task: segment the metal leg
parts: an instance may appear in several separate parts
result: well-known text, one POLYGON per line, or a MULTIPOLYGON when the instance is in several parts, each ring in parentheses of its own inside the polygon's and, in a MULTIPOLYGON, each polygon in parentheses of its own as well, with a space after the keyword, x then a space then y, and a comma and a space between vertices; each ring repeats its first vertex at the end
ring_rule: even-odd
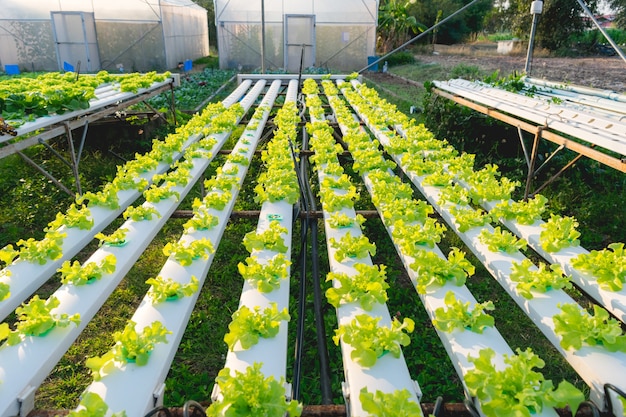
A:
POLYGON ((78 168, 78 164, 74 146, 72 132, 70 127, 68 123, 65 124, 67 137, 70 153, 72 165, 72 170, 75 178, 75 182, 78 195, 82 195, 82 192, 78 168))
POLYGON ((529 196, 533 175, 534 177, 534 168, 538 151, 538 147, 539 141, 541 137, 541 133, 543 129, 542 127, 538 127, 534 138, 532 151, 531 153, 526 184, 524 195, 524 200, 527 200, 529 196))
POLYGON ((70 196, 76 195, 71 191, 64 185, 58 181, 55 177, 23 153, 24 152, 19 151, 15 153, 17 153, 23 160, 36 169, 47 178, 51 181, 59 188, 70 196))
POLYGON ((555 180, 564 172, 569 168, 575 164, 579 159, 583 157, 583 154, 579 154, 574 158, 560 170, 550 178, 534 192, 533 191, 532 196, 536 195, 538 193, 555 180))

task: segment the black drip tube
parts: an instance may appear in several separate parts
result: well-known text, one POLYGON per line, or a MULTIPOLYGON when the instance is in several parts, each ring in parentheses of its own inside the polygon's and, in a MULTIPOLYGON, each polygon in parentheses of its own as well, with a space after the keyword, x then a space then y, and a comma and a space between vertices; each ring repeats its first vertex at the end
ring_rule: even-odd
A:
MULTIPOLYGON (((306 282, 307 274, 306 267, 307 247, 309 232, 311 238, 312 274, 314 298, 314 313, 317 337, 317 347, 320 364, 320 384, 322 399, 322 404, 332 404, 332 396, 330 378, 330 371, 325 327, 324 323, 318 254, 317 227, 317 220, 312 214, 316 209, 314 195, 309 183, 308 170, 308 156, 303 155, 299 163, 297 159, 293 143, 290 142, 291 149, 301 194, 300 203, 305 214, 301 221, 301 245, 299 258, 301 275, 300 280, 298 307, 299 319, 297 325, 292 397, 298 401, 301 396, 301 367, 303 347, 306 304, 306 282)), ((308 136, 304 127, 302 133, 303 137, 302 150, 308 150, 308 136)))

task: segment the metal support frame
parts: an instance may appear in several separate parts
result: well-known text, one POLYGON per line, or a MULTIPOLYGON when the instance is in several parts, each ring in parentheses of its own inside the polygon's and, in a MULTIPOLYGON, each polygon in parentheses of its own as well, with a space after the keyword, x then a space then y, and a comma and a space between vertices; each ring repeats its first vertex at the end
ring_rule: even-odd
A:
POLYGON ((433 92, 443 97, 505 123, 514 126, 518 129, 520 139, 529 170, 524 198, 535 195, 551 183, 583 156, 587 157, 624 173, 626 173, 626 159, 620 159, 597 150, 593 144, 587 145, 574 141, 548 129, 544 126, 537 126, 510 115, 505 114, 492 108, 476 103, 458 95, 446 92, 438 88, 432 88, 433 92), (568 149, 579 154, 531 194, 530 187, 531 179, 543 168, 548 161, 563 149, 568 149), (538 169, 534 170, 539 139, 545 139, 558 145, 558 147, 538 169), (532 152, 529 156, 522 135, 522 130, 535 135, 532 152))
POLYGON ((174 100, 173 82, 153 90, 140 94, 126 101, 117 103, 94 112, 85 114, 74 119, 61 122, 50 126, 43 132, 0 148, 0 158, 16 153, 26 162, 55 184, 60 189, 71 196, 82 195, 79 167, 86 140, 89 123, 113 114, 119 110, 140 102, 144 102, 153 111, 166 121, 165 117, 144 101, 169 89, 172 95, 172 110, 175 124, 176 120, 174 100), (44 168, 21 151, 37 144, 45 146, 55 156, 72 170, 75 181, 76 192, 72 191, 44 168), (63 135, 67 137, 70 161, 46 142, 52 139, 63 135), (76 151, 72 130, 83 127, 79 146, 76 151))

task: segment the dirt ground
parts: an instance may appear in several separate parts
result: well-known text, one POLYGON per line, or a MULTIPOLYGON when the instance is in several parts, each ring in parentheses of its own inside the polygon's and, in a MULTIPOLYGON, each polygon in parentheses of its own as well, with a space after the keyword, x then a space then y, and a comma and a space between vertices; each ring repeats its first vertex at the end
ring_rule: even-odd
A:
MULTIPOLYGON (((530 73, 532 77, 559 82, 565 82, 590 87, 612 90, 618 92, 626 92, 626 63, 619 56, 611 57, 562 58, 538 57, 533 59, 530 73)), ((418 55, 417 59, 422 62, 432 62, 448 67, 453 67, 461 63, 477 66, 491 72, 499 69, 502 75, 509 74, 515 71, 523 72, 525 64, 525 56, 490 55, 486 56, 477 56, 441 53, 436 55, 418 55)))

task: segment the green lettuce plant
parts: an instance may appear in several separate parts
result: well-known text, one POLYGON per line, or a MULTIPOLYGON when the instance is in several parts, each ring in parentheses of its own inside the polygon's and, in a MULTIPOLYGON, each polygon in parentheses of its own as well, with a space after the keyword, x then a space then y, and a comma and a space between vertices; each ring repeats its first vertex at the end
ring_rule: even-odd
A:
POLYGON ((91 392, 86 392, 81 395, 81 400, 76 410, 71 410, 67 417, 127 417, 125 410, 116 413, 108 414, 109 410, 108 406, 98 394, 91 392))
POLYGON ((224 209, 229 202, 231 201, 232 197, 232 193, 229 191, 211 191, 204 197, 203 201, 206 206, 220 211, 224 209))
POLYGON ((149 207, 141 205, 136 207, 130 206, 124 211, 123 215, 124 219, 131 219, 134 221, 138 221, 151 220, 155 216, 160 219, 161 215, 155 207, 149 207))
POLYGON ((258 184, 254 189, 256 195, 255 202, 261 203, 265 201, 274 202, 284 200, 290 204, 294 204, 298 200, 300 193, 294 169, 291 164, 288 168, 282 168, 279 166, 274 166, 270 163, 266 163, 267 171, 262 173, 259 177, 258 184))
POLYGON ((359 398, 363 410, 368 413, 368 417, 423 417, 423 412, 419 403, 411 400, 411 393, 406 389, 399 390, 389 393, 385 393, 379 390, 374 393, 369 393, 366 386, 360 390, 359 398))
POLYGON ((232 164, 236 164, 246 166, 248 165, 249 161, 247 157, 243 155, 235 153, 232 153, 228 156, 227 161, 228 161, 232 164))
POLYGON ((547 198, 537 193, 534 198, 526 201, 513 202, 508 200, 498 203, 490 212, 490 213, 494 219, 500 218, 508 220, 514 220, 518 223, 524 225, 530 225, 540 219, 546 208, 547 198))
POLYGON ((439 200, 438 202, 441 206, 447 203, 462 205, 468 205, 470 199, 468 190, 458 184, 454 184, 447 187, 440 188, 439 200))
POLYGON ((243 243, 250 254, 254 250, 264 250, 262 249, 272 250, 281 253, 286 253, 288 249, 282 235, 288 233, 288 230, 277 221, 271 221, 268 228, 264 232, 260 233, 253 231, 248 233, 244 236, 243 243))
POLYGON ((201 206, 194 210, 194 216, 186 222, 183 226, 186 234, 192 233, 195 231, 209 230, 213 228, 218 225, 219 221, 219 217, 211 214, 205 206, 201 206))
POLYGON ((83 205, 78 209, 74 203, 67 210, 65 214, 57 213, 55 220, 49 223, 46 231, 54 231, 63 226, 70 228, 77 228, 83 230, 90 230, 94 224, 94 220, 90 217, 91 215, 90 211, 87 206, 83 205))
POLYGON ((621 351, 626 353, 626 335, 623 334, 620 322, 615 319, 610 317, 608 312, 604 309, 596 305, 592 306, 595 314, 591 315, 574 303, 558 305, 562 312, 553 316, 553 320, 555 327, 555 333, 561 336, 561 340, 560 345, 565 349, 580 349, 583 345, 594 346, 601 346, 611 352, 621 351))
POLYGON ((443 187, 450 186, 454 177, 453 175, 442 171, 436 171, 424 177, 423 184, 438 187, 443 187))
POLYGON ((355 200, 358 196, 357 192, 355 187, 353 187, 346 193, 340 194, 329 188, 321 188, 319 193, 321 201, 322 201, 323 209, 328 212, 332 212, 341 210, 343 208, 352 208, 355 200))
POLYGON ((202 258, 203 259, 208 259, 209 254, 214 253, 215 250, 211 241, 207 238, 203 238, 201 239, 197 239, 187 243, 180 241, 172 243, 172 242, 166 244, 163 249, 164 256, 170 256, 183 266, 190 266, 194 260, 202 258))
POLYGON ((404 331, 411 333, 414 329, 414 322, 410 318, 406 318, 401 322, 394 318, 389 327, 379 325, 381 317, 373 317, 366 314, 361 314, 356 316, 349 324, 341 325, 335 331, 335 336, 333 336, 333 340, 337 346, 341 340, 352 347, 351 355, 351 359, 364 367, 370 367, 374 366, 379 358, 388 353, 394 357, 399 359, 401 352, 401 346, 406 346, 410 344, 410 338, 404 331))
POLYGON ((326 292, 327 301, 336 308, 345 303, 358 302, 364 310, 371 311, 375 303, 379 303, 384 304, 387 300, 387 290, 389 286, 386 281, 386 269, 385 265, 371 265, 358 263, 353 266, 357 270, 357 274, 350 276, 344 273, 339 273, 331 272, 327 274, 326 281, 335 281, 340 285, 329 288, 326 292))
POLYGON ((483 226, 491 221, 491 213, 487 213, 483 210, 470 207, 454 206, 450 207, 450 212, 455 218, 455 222, 458 226, 459 231, 463 233, 473 228, 483 226))
POLYGON ((232 314, 232 320, 229 326, 229 332, 225 334, 224 339, 230 350, 233 351, 237 342, 239 342, 242 349, 246 350, 258 343, 259 337, 266 338, 274 338, 278 333, 281 322, 291 320, 286 307, 280 312, 275 301, 270 306, 262 310, 258 305, 251 309, 244 305, 232 314))
POLYGON ((21 239, 16 242, 16 244, 19 248, 19 259, 43 265, 50 260, 56 260, 61 258, 63 254, 62 249, 63 241, 67 234, 56 231, 48 231, 43 240, 35 240, 33 237, 26 240, 21 239))
POLYGON ((577 231, 578 223, 573 217, 565 216, 565 217, 552 214, 549 220, 541 225, 540 242, 542 248, 548 252, 557 252, 565 248, 579 245, 580 232, 577 231))
POLYGON ((1 249, 0 250, 0 263, 4 265, 2 266, 7 266, 13 263, 13 261, 18 257, 19 253, 20 252, 14 249, 13 245, 9 244, 1 249))
POLYGON ((139 192, 142 192, 148 187, 149 183, 145 178, 138 177, 137 174, 125 172, 122 172, 114 178, 112 182, 115 188, 122 190, 135 190, 139 192))
POLYGON ((114 254, 109 254, 101 260, 99 264, 95 262, 88 262, 83 265, 78 261, 71 262, 66 260, 57 271, 61 273, 61 282, 64 284, 83 285, 100 279, 103 274, 110 274, 114 272, 116 268, 116 258, 114 254))
POLYGON ((444 302, 447 308, 440 307, 435 310, 435 317, 432 322, 436 328, 444 332, 451 332, 455 330, 469 330, 476 333, 482 334, 485 328, 494 326, 494 318, 485 312, 485 310, 490 311, 495 309, 492 301, 488 301, 483 303, 477 303, 471 306, 469 300, 464 303, 457 299, 455 295, 452 291, 448 291, 444 297, 444 302))
POLYGON ((468 360, 474 364, 474 369, 469 370, 465 376, 465 382, 471 395, 477 397, 480 402, 481 408, 485 415, 489 417, 530 417, 534 414, 540 413, 546 408, 558 407, 563 408, 568 404, 574 416, 579 406, 585 399, 584 394, 567 381, 562 381, 555 390, 552 380, 546 380, 540 372, 534 371, 534 368, 544 368, 545 362, 533 353, 531 349, 524 351, 517 349, 517 355, 505 355, 504 362, 508 366, 501 370, 497 370, 493 362, 496 353, 490 348, 480 350, 478 357, 469 356, 468 360))
POLYGON ((102 190, 96 193, 88 192, 76 198, 76 204, 82 205, 84 201, 88 201, 90 206, 94 205, 113 210, 119 209, 119 199, 117 186, 113 183, 107 183, 102 190))
POLYGON ((329 226, 336 229, 352 227, 353 225, 360 226, 365 222, 365 218, 361 215, 357 214, 355 218, 349 217, 346 213, 336 212, 329 216, 328 221, 329 226))
POLYGON ((234 186, 238 186, 239 179, 235 176, 223 175, 218 175, 204 181, 204 185, 207 190, 212 190, 231 191, 234 186))
POLYGON ((469 185, 470 183, 469 195, 472 201, 476 204, 480 204, 486 201, 509 200, 513 191, 520 185, 519 181, 512 181, 505 177, 500 179, 496 178, 495 174, 488 170, 486 171, 474 171, 468 179, 469 185))
POLYGON ((564 288, 571 289, 572 285, 568 277, 563 275, 561 267, 557 264, 550 265, 549 270, 544 263, 540 263, 537 270, 530 270, 534 266, 530 260, 524 259, 521 263, 513 262, 510 277, 511 281, 517 282, 517 290, 524 298, 529 299, 533 298, 532 290, 544 293, 551 289, 562 289, 564 288))
POLYGON ((402 220, 398 220, 393 224, 392 237, 405 254, 412 255, 417 251, 421 250, 419 246, 424 246, 432 248, 441 241, 442 237, 447 228, 433 218, 427 218, 423 224, 417 223, 406 223, 402 220))
POLYGON ((417 251, 414 256, 415 260, 409 267, 416 271, 417 279, 417 283, 416 287, 419 294, 426 294, 428 286, 437 285, 441 286, 448 282, 450 282, 458 286, 464 285, 467 277, 473 275, 475 271, 475 267, 465 258, 465 254, 457 248, 452 248, 448 255, 448 259, 443 259, 433 252, 427 251, 417 251))
POLYGON ((154 184, 148 189, 144 191, 143 195, 148 202, 155 204, 163 200, 173 197, 177 202, 180 198, 180 193, 170 188, 175 184, 173 183, 166 183, 166 186, 157 186, 154 184))
POLYGON ((401 220, 405 222, 415 222, 424 223, 429 215, 433 213, 433 207, 426 202, 421 200, 419 201, 412 199, 395 199, 386 202, 382 202, 378 207, 386 225, 393 225, 396 221, 401 220))
POLYGON ((179 166, 173 170, 163 174, 157 175, 153 178, 154 183, 157 183, 161 181, 168 182, 181 186, 185 186, 189 181, 192 176, 189 168, 179 166))
POLYGON ((199 281, 195 276, 191 276, 190 281, 186 285, 169 278, 164 278, 160 275, 155 278, 149 278, 146 282, 150 287, 147 293, 154 305, 165 301, 172 300, 193 295, 199 289, 199 281))
POLYGON ((284 416, 287 412, 290 417, 299 417, 302 412, 302 405, 295 400, 287 401, 283 378, 277 381, 273 376, 266 377, 261 370, 262 363, 255 363, 243 372, 236 371, 232 376, 229 368, 222 369, 218 374, 216 380, 221 396, 218 400, 212 403, 206 412, 208 417, 220 417, 224 416, 235 417, 266 416, 284 416))
POLYGON ((15 326, 15 330, 10 331, 7 322, 0 326, 0 340, 7 339, 7 346, 15 345, 23 341, 26 336, 44 336, 55 327, 66 327, 73 323, 77 325, 80 324, 80 314, 69 315, 65 313, 57 315, 52 313, 52 310, 56 308, 61 304, 57 297, 52 296, 45 300, 41 299, 38 295, 34 295, 29 302, 23 304, 15 310, 18 320, 15 326))
POLYGON ((259 263, 257 257, 249 257, 245 259, 245 264, 240 262, 238 265, 238 270, 242 277, 247 280, 261 292, 268 293, 280 287, 281 283, 288 275, 288 266, 292 263, 285 258, 284 254, 280 253, 270 259, 267 263, 263 264, 259 263))
POLYGON ((94 380, 98 381, 113 371, 118 367, 127 363, 136 363, 137 366, 144 366, 148 363, 149 357, 154 348, 157 343, 167 343, 167 335, 173 333, 165 328, 160 321, 154 321, 150 326, 145 326, 141 333, 137 332, 135 322, 129 320, 124 329, 113 334, 115 343, 111 350, 99 357, 98 356, 87 359, 85 366, 91 370, 94 380))
POLYGON ((104 244, 108 246, 123 246, 127 243, 126 239, 126 235, 129 229, 124 228, 120 228, 108 236, 102 233, 98 233, 93 237, 99 240, 99 246, 102 246, 104 244))
POLYGON ((349 231, 345 235, 338 240, 334 238, 329 238, 330 246, 337 250, 334 255, 335 260, 341 262, 347 258, 365 258, 369 255, 374 256, 376 253, 376 248, 375 244, 370 242, 366 236, 360 235, 357 237, 353 237, 349 231))
POLYGON ((498 226, 491 232, 484 228, 479 235, 479 239, 482 243, 487 245, 489 250, 493 252, 497 252, 500 251, 508 253, 515 253, 515 252, 526 248, 527 244, 526 239, 519 239, 511 233, 505 230, 503 230, 498 226))
POLYGON ((577 269, 588 273, 594 276, 602 289, 614 291, 621 291, 626 281, 626 252, 624 249, 624 243, 613 243, 608 245, 608 248, 599 251, 593 250, 587 254, 582 254, 572 259, 572 266, 577 269))
MULTIPOLYGON (((413 173, 418 176, 429 176, 441 170, 441 165, 436 161, 420 158, 422 157, 415 157, 415 155, 407 153, 402 157, 401 161, 403 165, 408 171, 413 173)), ((431 179, 435 181, 435 178, 431 179)), ((446 176, 446 181, 448 178, 446 176)))

